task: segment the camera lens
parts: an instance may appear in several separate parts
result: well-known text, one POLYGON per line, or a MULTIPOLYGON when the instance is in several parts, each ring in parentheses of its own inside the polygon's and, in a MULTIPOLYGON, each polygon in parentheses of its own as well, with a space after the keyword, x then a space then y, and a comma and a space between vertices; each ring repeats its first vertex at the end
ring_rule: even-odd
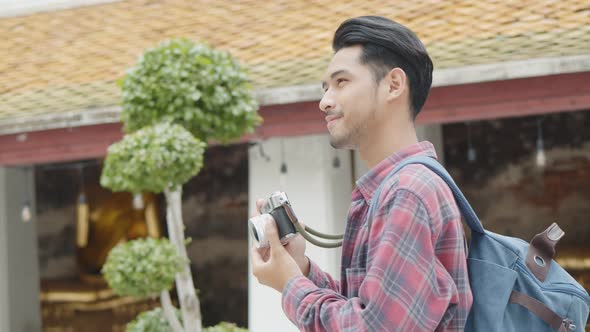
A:
POLYGON ((256 216, 249 219, 249 227, 252 234, 255 239, 256 239, 258 248, 267 247, 269 246, 268 240, 266 238, 264 232, 264 225, 265 219, 269 216, 264 214, 262 215, 256 216))
POLYGON ((252 229, 253 234, 257 242, 258 241, 259 241, 258 233, 257 233, 255 229, 252 229))

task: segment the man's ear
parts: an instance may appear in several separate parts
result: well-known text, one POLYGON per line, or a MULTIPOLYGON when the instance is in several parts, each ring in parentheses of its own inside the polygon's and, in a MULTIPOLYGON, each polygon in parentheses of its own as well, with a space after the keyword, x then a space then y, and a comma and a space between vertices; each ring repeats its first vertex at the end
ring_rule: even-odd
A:
POLYGON ((385 78, 387 85, 388 89, 388 93, 387 100, 392 102, 394 99, 398 99, 401 95, 403 95, 407 88, 407 77, 404 71, 400 68, 394 68, 390 71, 389 71, 385 78))

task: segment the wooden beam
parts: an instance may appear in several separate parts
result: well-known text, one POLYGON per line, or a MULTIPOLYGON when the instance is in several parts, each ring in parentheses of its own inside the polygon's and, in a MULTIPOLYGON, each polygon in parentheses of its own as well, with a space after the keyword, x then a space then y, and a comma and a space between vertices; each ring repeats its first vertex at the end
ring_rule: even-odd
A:
MULTIPOLYGON (((416 121, 421 124, 447 123, 544 114, 549 113, 590 110, 590 72, 579 73, 500 81, 433 88, 424 108, 416 121)), ((0 165, 18 165, 87 159, 104 157, 108 146, 122 138, 121 124, 103 124, 99 125, 0 136, 0 165)), ((291 104, 264 106, 259 110, 264 122, 253 135, 244 136, 239 142, 278 136, 295 136, 327 133, 324 118, 318 107, 318 101, 291 104)))
POLYGON ((590 110, 590 72, 548 76, 473 84, 439 87, 432 90, 422 112, 417 119, 419 123, 445 123, 482 120, 545 114, 550 113, 590 110))
POLYGON ((106 124, 63 129, 59 129, 0 136, 0 164, 5 166, 31 164, 57 162, 97 158, 104 157, 108 146, 122 138, 122 124, 106 124))

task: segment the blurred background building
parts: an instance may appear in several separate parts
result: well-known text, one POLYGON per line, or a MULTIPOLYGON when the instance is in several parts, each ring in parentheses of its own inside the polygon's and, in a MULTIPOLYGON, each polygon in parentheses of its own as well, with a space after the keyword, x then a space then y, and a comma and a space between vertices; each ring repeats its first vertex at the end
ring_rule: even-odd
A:
MULTIPOLYGON (((255 200, 281 188, 288 193, 302 221, 326 232, 342 232, 354 181, 366 171, 355 152, 333 150, 328 143, 324 119, 317 106, 322 93, 319 82, 330 58, 332 33, 345 18, 369 14, 386 16, 412 28, 425 44, 435 64, 433 90, 418 120, 420 137, 434 142, 440 156, 489 230, 529 239, 556 220, 567 234, 558 248, 558 259, 586 288, 590 288, 590 91, 590 7, 588 0, 520 1, 314 1, 62 0, 0 0, 0 331, 120 331, 138 312, 158 304, 151 300, 137 300, 117 297, 104 285, 98 273, 108 251, 117 242, 142 236, 166 234, 161 207, 163 197, 144 195, 142 204, 134 206, 131 194, 112 194, 98 186, 102 159, 108 146, 122 137, 119 115, 120 91, 116 83, 144 50, 168 38, 187 37, 230 52, 249 70, 265 122, 254 134, 227 146, 213 146, 207 151, 204 170, 186 185, 183 204, 187 233, 194 240, 188 247, 206 326, 222 320, 233 321, 254 331, 296 331, 281 313, 279 293, 258 285, 248 272, 248 239, 246 220, 255 200), (84 236, 77 218, 82 193, 89 207, 89 232, 84 236)), ((338 277, 339 250, 321 250, 309 245, 310 256, 338 277)))

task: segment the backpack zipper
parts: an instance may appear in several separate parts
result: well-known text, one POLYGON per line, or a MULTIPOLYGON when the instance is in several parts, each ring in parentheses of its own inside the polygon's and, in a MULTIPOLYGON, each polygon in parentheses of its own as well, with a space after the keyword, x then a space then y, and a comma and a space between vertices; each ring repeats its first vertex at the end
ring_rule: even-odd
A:
POLYGON ((560 287, 556 286, 548 287, 541 284, 538 280, 521 261, 522 260, 517 260, 516 264, 520 270, 524 271, 540 288, 547 291, 558 292, 570 295, 574 295, 578 297, 584 301, 590 307, 590 297, 581 290, 574 286, 570 286, 566 287, 564 286, 560 287))
POLYGON ((574 330, 577 328, 573 321, 571 319, 567 318, 565 318, 562 322, 565 328, 573 331, 574 330))

